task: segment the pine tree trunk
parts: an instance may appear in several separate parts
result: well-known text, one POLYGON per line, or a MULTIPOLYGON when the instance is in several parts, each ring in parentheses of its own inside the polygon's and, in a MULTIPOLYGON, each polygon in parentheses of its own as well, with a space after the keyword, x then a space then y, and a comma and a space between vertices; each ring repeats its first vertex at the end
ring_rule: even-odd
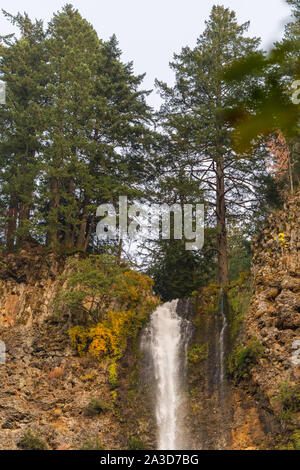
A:
POLYGON ((226 217, 225 191, 224 176, 224 163, 223 158, 224 157, 220 156, 217 161, 217 182, 216 201, 217 223, 217 240, 218 258, 218 262, 219 282, 221 286, 225 287, 229 282, 228 257, 227 248, 227 240, 226 217))
POLYGON ((92 232, 94 226, 95 220, 95 214, 92 215, 92 216, 89 224, 87 233, 85 239, 84 248, 84 252, 86 252, 91 238, 92 232))
POLYGON ((9 252, 14 250, 15 244, 15 233, 17 222, 17 209, 11 202, 11 204, 8 210, 8 214, 6 226, 6 243, 7 249, 9 252))
POLYGON ((289 157, 288 165, 288 169, 290 184, 290 188, 291 194, 294 194, 294 189, 293 176, 292 169, 291 158, 289 157))
POLYGON ((117 264, 120 265, 121 263, 121 259, 123 248, 123 240, 120 236, 118 248, 117 260, 117 264))
MULTIPOLYGON (((24 221, 29 221, 30 217, 30 208, 27 204, 21 203, 19 205, 19 227, 22 228, 24 221)), ((17 247, 23 247, 25 243, 31 240, 30 234, 27 230, 25 234, 25 232, 17 236, 17 247)))
POLYGON ((53 229, 49 228, 47 236, 47 243, 52 249, 56 249, 58 245, 58 231, 57 233, 58 216, 57 212, 59 205, 59 188, 58 181, 57 177, 53 176, 50 181, 50 191, 51 195, 50 206, 51 219, 50 224, 53 224, 53 229))
POLYGON ((83 250, 84 250, 86 236, 87 224, 88 216, 87 212, 84 212, 82 216, 82 220, 76 246, 77 246, 78 249, 83 250))
MULTIPOLYGON (((65 250, 73 250, 75 247, 75 234, 76 230, 73 224, 66 221, 65 222, 64 234, 63 245, 65 250)), ((68 195, 70 199, 72 198, 75 202, 74 206, 76 206, 75 187, 75 183, 73 178, 70 178, 67 185, 68 191, 68 195)), ((73 216, 76 214, 72 214, 73 216)))

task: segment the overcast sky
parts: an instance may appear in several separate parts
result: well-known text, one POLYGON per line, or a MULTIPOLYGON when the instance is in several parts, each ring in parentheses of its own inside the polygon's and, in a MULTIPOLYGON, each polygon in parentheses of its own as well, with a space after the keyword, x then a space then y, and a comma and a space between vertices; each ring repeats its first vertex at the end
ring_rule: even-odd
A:
MULTIPOLYGON (((249 35, 262 37, 263 48, 269 48, 272 42, 281 38, 284 30, 284 24, 289 20, 290 10, 284 0, 125 0, 77 0, 69 1, 53 0, 46 2, 39 0, 1 0, 1 8, 13 14, 26 11, 33 18, 44 19, 46 23, 51 17, 53 12, 59 10, 66 3, 72 3, 80 12, 94 27, 101 38, 107 39, 115 32, 123 52, 123 60, 127 62, 133 60, 136 73, 147 73, 143 86, 148 89, 152 89, 156 77, 172 84, 173 76, 168 66, 174 52, 179 52, 184 45, 194 46, 197 38, 204 29, 204 22, 208 17, 214 4, 224 5, 234 10, 240 23, 250 20, 249 35)), ((15 30, 0 13, 0 35, 11 33, 15 30)), ((159 106, 160 99, 154 92, 148 101, 155 107, 159 106)))

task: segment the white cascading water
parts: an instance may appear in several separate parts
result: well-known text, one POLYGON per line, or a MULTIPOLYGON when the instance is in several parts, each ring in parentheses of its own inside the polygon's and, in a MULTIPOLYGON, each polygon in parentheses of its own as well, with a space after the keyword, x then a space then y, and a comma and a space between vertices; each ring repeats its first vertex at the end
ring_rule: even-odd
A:
POLYGON ((159 307, 152 313, 150 322, 144 336, 144 340, 147 344, 147 348, 151 356, 157 385, 156 396, 156 416, 158 431, 158 449, 163 450, 178 450, 182 444, 181 439, 180 418, 181 406, 183 402, 183 390, 184 370, 186 359, 187 345, 190 329, 188 320, 180 317, 177 312, 178 299, 173 301, 166 303, 159 307))

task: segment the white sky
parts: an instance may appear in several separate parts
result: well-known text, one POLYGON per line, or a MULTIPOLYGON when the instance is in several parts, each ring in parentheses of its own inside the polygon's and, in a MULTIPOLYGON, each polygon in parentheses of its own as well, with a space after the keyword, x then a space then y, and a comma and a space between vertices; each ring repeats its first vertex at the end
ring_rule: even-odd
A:
MULTIPOLYGON (((155 78, 173 83, 173 75, 168 65, 172 58, 174 52, 179 52, 185 45, 194 46, 197 38, 204 29, 204 21, 208 18, 213 4, 221 4, 236 11, 239 23, 251 20, 249 32, 250 36, 258 36, 262 38, 262 44, 264 48, 269 48, 272 42, 281 38, 284 30, 284 24, 288 21, 290 14, 290 9, 284 0, 131 0, 75 0, 71 1, 53 0, 46 2, 39 0, 0 0, 0 7, 13 14, 26 11, 31 18, 43 19, 46 23, 51 17, 53 12, 61 9, 65 3, 72 3, 80 12, 94 27, 101 38, 107 39, 115 32, 123 52, 123 60, 127 62, 133 60, 136 73, 147 73, 143 87, 152 90, 155 78)), ((0 35, 10 34, 14 29, 0 12, 0 35)), ((160 99, 154 91, 149 100, 150 104, 156 107, 160 105, 160 99)))

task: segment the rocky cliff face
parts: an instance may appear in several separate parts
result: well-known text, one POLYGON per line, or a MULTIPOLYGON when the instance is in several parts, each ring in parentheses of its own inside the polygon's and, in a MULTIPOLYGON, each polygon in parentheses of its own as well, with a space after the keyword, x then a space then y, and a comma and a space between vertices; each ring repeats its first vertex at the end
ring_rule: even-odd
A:
POLYGON ((194 318, 195 328, 193 341, 189 353, 188 369, 189 413, 187 417, 191 431, 193 449, 212 450, 252 450, 273 448, 272 437, 276 432, 276 423, 273 417, 269 415, 258 393, 252 387, 248 380, 236 385, 228 375, 228 358, 233 347, 231 343, 229 328, 226 332, 226 344, 225 367, 227 372, 222 383, 220 372, 220 351, 219 344, 222 325, 221 318, 218 310, 219 300, 219 289, 215 286, 211 286, 202 291, 197 299, 194 318))
POLYGON ((83 445, 94 446, 102 445, 109 449, 126 448, 131 435, 138 437, 150 448, 155 439, 143 394, 139 388, 139 374, 136 361, 136 352, 129 348, 119 367, 119 380, 118 389, 112 389, 107 372, 110 363, 103 361, 102 363, 90 357, 79 358, 71 346, 67 332, 70 327, 67 317, 60 322, 53 314, 53 303, 58 290, 62 285, 61 275, 67 268, 67 261, 52 254, 45 255, 40 249, 33 249, 2 258, 0 268, 0 339, 5 345, 6 351, 5 364, 0 364, 0 449, 16 449, 24 434, 29 429, 43 440, 49 449, 80 449, 83 445), (94 416, 85 409, 93 398, 101 399, 105 406, 94 416))
MULTIPOLYGON (((300 439, 299 392, 300 372, 300 193, 289 199, 283 210, 271 216, 265 228, 253 242, 252 299, 243 319, 240 302, 232 312, 231 298, 233 294, 229 292, 228 326, 225 337, 227 374, 220 389, 220 333, 223 323, 219 311, 219 290, 217 286, 211 286, 203 290, 195 299, 194 318, 195 329, 188 356, 188 412, 186 418, 194 449, 251 449, 298 448, 300 439)), ((137 350, 129 347, 120 365, 118 389, 113 389, 108 379, 108 361, 99 362, 91 357, 78 357, 70 344, 67 332, 71 325, 68 318, 58 320, 53 313, 53 302, 63 282, 60 276, 68 269, 66 261, 52 254, 45 254, 38 248, 12 255, 7 255, 0 260, 0 395, 0 449, 16 449, 26 430, 30 429, 40 436, 50 449, 80 449, 88 441, 93 446, 101 444, 109 449, 127 448, 131 445, 152 449, 155 445, 155 427, 150 385, 139 371, 137 350), (93 398, 101 399, 105 407, 93 416, 85 410, 93 398), (130 444, 130 436, 135 436, 135 442, 130 444)), ((242 295, 249 287, 244 285, 237 295, 242 295)), ((236 285, 234 296, 240 290, 236 285)))
POLYGON ((264 355, 251 370, 251 382, 267 400, 271 411, 281 424, 281 432, 289 431, 298 433, 300 426, 300 306, 300 192, 291 197, 281 211, 269 217, 267 226, 253 242, 253 281, 255 294, 250 306, 245 325, 245 337, 248 342, 253 335, 260 341, 264 348, 264 355), (287 394, 294 390, 293 399, 294 405, 289 406, 284 400, 288 400, 287 394))
POLYGON ((215 449, 250 449, 295 448, 299 447, 300 408, 300 197, 300 192, 289 199, 282 210, 270 216, 264 230, 253 242, 252 286, 253 296, 244 318, 239 306, 235 313, 231 304, 232 295, 229 289, 229 309, 227 313, 230 323, 226 336, 227 375, 225 383, 223 396, 220 398, 220 384, 218 379, 220 364, 218 348, 221 328, 221 320, 219 312, 219 290, 216 285, 203 290, 195 300, 195 332, 191 351, 191 361, 189 369, 190 414, 189 418, 194 438, 194 448, 215 449), (237 319, 240 325, 236 328, 237 319))

